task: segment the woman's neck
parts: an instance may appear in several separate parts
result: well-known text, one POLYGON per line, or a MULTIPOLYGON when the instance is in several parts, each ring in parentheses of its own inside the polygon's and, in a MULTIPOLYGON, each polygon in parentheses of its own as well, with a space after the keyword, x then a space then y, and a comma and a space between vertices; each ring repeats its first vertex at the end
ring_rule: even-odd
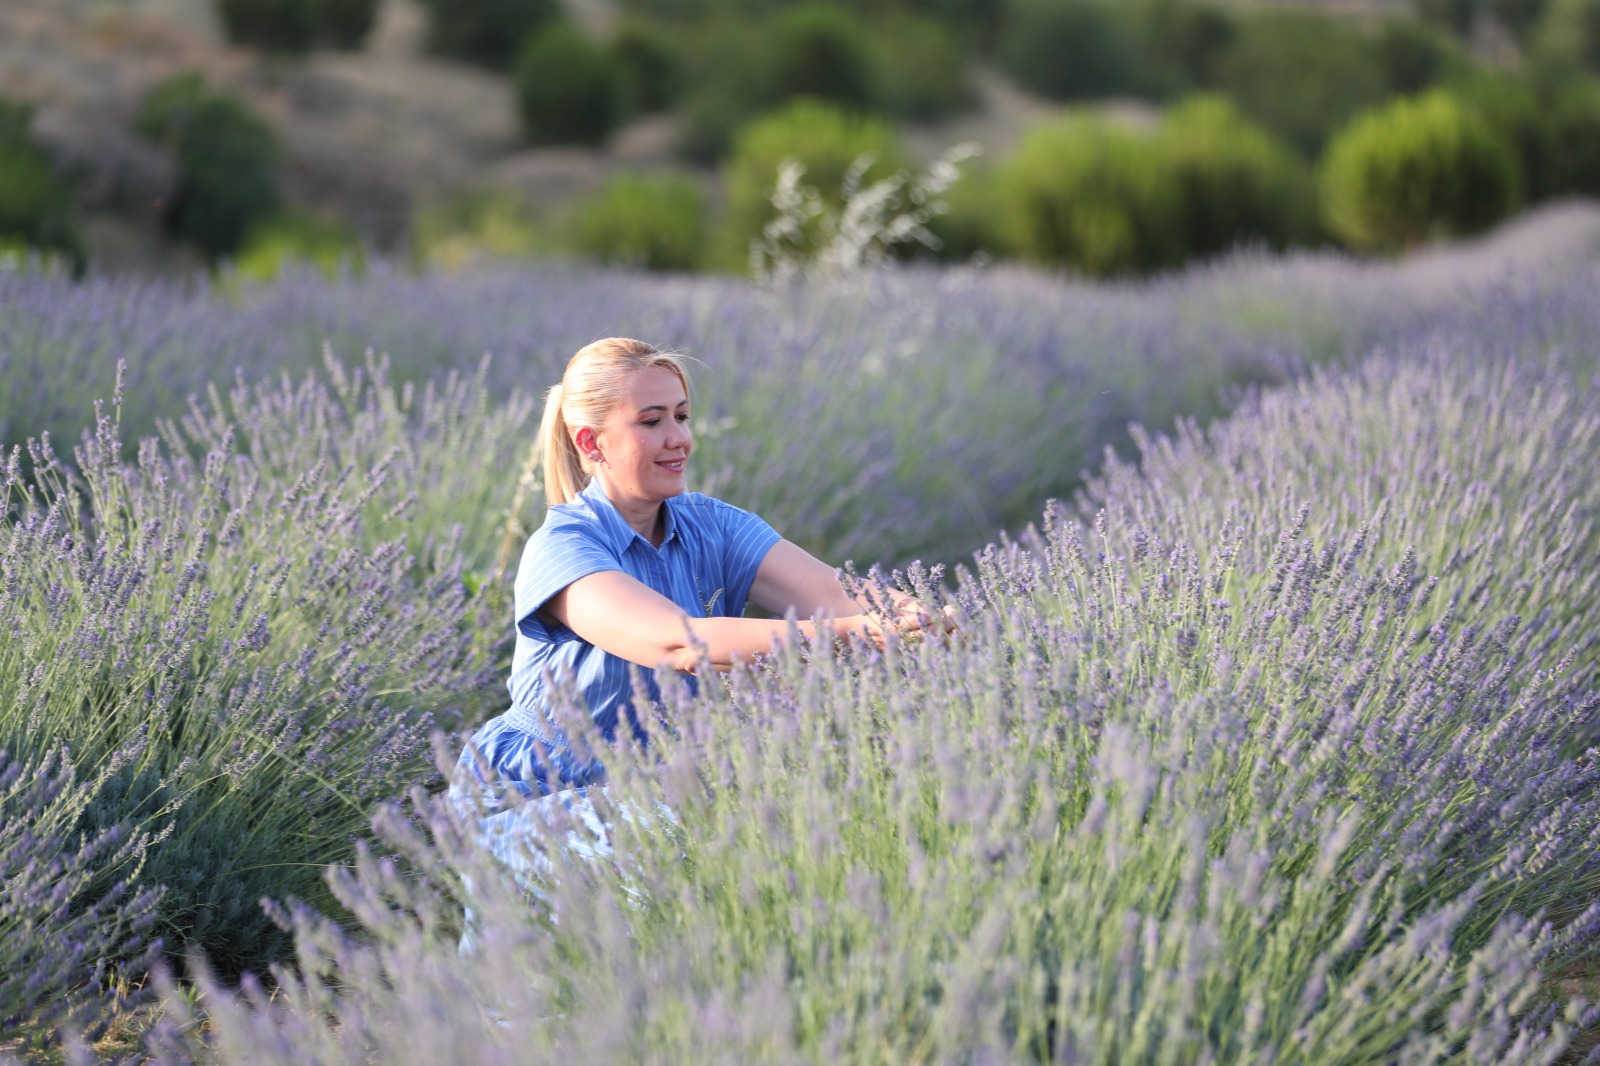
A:
POLYGON ((601 489, 630 527, 656 547, 660 547, 664 534, 664 524, 663 503, 659 501, 650 502, 631 500, 601 479, 599 483, 601 489))

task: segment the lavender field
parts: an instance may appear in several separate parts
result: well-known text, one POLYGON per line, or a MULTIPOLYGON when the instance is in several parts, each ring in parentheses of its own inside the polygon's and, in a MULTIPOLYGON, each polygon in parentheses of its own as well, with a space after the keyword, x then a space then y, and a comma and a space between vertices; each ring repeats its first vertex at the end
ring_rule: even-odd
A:
POLYGON ((1246 257, 1146 284, 1092 287, 1013 271, 896 272, 845 285, 770 290, 729 282, 511 266, 203 290, 0 271, 0 437, 7 445, 0 551, 0 1015, 17 1035, 0 1054, 187 1062, 1562 1062, 1593 1046, 1600 905, 1600 483, 1600 307, 1595 259, 1451 284, 1409 266, 1246 257), (611 754, 614 852, 528 886, 497 872, 435 797, 462 732, 500 709, 509 630, 506 560, 542 515, 527 464, 537 397, 577 346, 611 332, 681 346, 697 359, 695 486, 761 513, 793 541, 956 610, 960 639, 886 650, 799 648, 693 692, 669 686, 652 749, 611 754), (475 955, 458 952, 465 883, 483 922, 475 955))

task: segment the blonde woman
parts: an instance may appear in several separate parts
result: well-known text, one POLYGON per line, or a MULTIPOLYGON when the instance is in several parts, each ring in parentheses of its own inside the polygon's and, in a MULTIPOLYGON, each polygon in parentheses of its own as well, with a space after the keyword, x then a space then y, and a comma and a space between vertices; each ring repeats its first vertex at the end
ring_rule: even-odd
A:
POLYGON ((511 708, 479 729, 461 759, 456 791, 468 784, 468 772, 482 785, 490 807, 483 823, 492 849, 514 865, 521 865, 504 842, 526 810, 499 811, 496 796, 509 792, 560 803, 590 825, 598 845, 573 842, 579 851, 605 850, 604 830, 584 792, 605 780, 601 761, 580 756, 551 718, 552 686, 578 691, 601 737, 612 741, 621 726, 640 736, 649 709, 634 706, 633 667, 642 667, 645 699, 658 700, 660 671, 695 672, 706 660, 719 671, 773 650, 797 631, 806 637, 861 637, 881 644, 889 632, 913 633, 932 621, 909 597, 897 597, 894 617, 876 617, 845 593, 834 569, 783 538, 764 520, 737 507, 686 489, 686 468, 694 449, 688 376, 681 358, 638 340, 610 337, 579 350, 548 395, 540 433, 549 511, 523 552, 515 584, 516 647, 509 683, 511 708), (747 603, 776 615, 775 619, 742 618, 747 603))

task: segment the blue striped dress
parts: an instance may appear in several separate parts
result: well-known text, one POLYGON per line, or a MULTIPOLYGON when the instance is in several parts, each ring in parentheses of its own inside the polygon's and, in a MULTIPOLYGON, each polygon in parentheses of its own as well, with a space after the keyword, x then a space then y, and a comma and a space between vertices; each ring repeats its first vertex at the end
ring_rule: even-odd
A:
POLYGON ((603 740, 613 741, 620 723, 642 738, 651 708, 635 706, 633 674, 641 674, 643 700, 653 703, 661 698, 656 670, 636 666, 589 643, 563 625, 545 622, 536 614, 550 598, 579 578, 601 571, 623 571, 670 599, 692 617, 741 616, 757 570, 769 550, 781 539, 768 523, 751 513, 697 492, 663 501, 665 535, 659 549, 632 528, 594 480, 572 502, 552 507, 524 549, 515 584, 516 647, 509 682, 511 708, 478 729, 460 759, 454 793, 471 777, 483 787, 480 794, 488 814, 484 827, 491 837, 503 836, 508 827, 493 825, 495 814, 513 795, 536 798, 604 783, 604 765, 582 740, 575 744, 552 720, 551 708, 564 702, 586 708, 603 740))

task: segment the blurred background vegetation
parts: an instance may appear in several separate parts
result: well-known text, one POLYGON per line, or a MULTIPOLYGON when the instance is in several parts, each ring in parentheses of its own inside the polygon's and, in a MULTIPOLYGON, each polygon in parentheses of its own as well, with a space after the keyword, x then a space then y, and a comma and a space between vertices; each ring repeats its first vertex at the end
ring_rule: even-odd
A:
POLYGON ((484 256, 574 257, 665 271, 742 271, 773 210, 768 198, 784 158, 798 158, 821 203, 839 210, 843 177, 866 155, 865 184, 924 167, 957 142, 984 149, 942 201, 948 208, 904 254, 953 262, 1010 258, 1098 277, 1150 273, 1248 244, 1276 249, 1333 245, 1382 255, 1485 230, 1525 207, 1556 198, 1600 195, 1600 0, 1414 0, 1276 4, 1238 0, 358 0, 9 0, 0 12, 0 256, 48 256, 73 271, 170 273, 206 269, 263 278, 295 259, 353 272, 374 254, 447 268, 484 256))

